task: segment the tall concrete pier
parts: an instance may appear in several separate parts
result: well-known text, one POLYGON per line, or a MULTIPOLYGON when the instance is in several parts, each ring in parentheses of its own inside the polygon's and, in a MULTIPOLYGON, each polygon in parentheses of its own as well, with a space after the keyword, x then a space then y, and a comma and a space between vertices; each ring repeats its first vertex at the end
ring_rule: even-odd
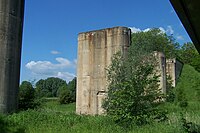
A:
POLYGON ((19 82, 21 55, 22 34, 23 28, 24 6, 24 0, 0 0, 0 113, 6 113, 13 112, 16 110, 17 106, 17 98, 19 83, 19 82))
POLYGON ((78 37, 78 54, 77 77, 77 86, 76 113, 81 114, 89 114, 93 115, 98 114, 102 114, 103 110, 101 106, 103 100, 106 96, 107 89, 106 74, 106 68, 111 62, 111 57, 120 50, 123 54, 130 45, 131 33, 130 29, 123 27, 115 27, 111 28, 93 31, 88 32, 80 33, 78 37))

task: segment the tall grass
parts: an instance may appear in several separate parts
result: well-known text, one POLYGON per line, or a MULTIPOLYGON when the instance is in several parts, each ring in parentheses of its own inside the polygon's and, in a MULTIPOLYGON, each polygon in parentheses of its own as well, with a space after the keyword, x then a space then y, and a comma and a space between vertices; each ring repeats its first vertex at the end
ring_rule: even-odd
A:
POLYGON ((37 110, 31 110, 25 111, 15 114, 8 116, 9 121, 13 121, 19 125, 25 127, 25 131, 27 132, 36 133, 71 133, 75 132, 86 133, 92 132, 90 133, 100 132, 104 133, 109 132, 111 133, 124 132, 122 128, 116 125, 115 124, 112 120, 107 117, 103 116, 95 116, 97 117, 91 116, 85 116, 77 115, 70 109, 74 109, 75 105, 74 104, 66 105, 60 105, 54 102, 50 102, 52 103, 47 103, 46 106, 41 109, 37 110), (54 104, 57 108, 51 109, 54 104), (63 111, 63 108, 66 108, 66 111, 63 111), (69 108, 68 112, 67 108, 69 108))
MULTIPOLYGON (((180 115, 180 111, 175 111, 177 110, 172 111, 172 108, 177 109, 176 105, 172 105, 169 109, 171 111, 168 115, 168 120, 164 122, 160 123, 152 123, 152 124, 140 127, 134 126, 130 129, 124 129, 116 124, 107 116, 95 116, 77 115, 74 113, 75 109, 75 104, 64 105, 60 105, 56 102, 46 102, 42 109, 24 111, 10 115, 6 118, 9 120, 24 128, 26 133, 121 133, 125 132, 134 133, 174 133, 172 132, 180 133, 184 132, 181 126, 180 120, 181 116, 180 115)), ((191 111, 186 111, 185 116, 188 120, 196 123, 200 124, 200 114, 191 111)), ((200 108, 196 108, 196 111, 200 109, 200 108)), ((168 106, 170 105, 165 105, 168 106)))

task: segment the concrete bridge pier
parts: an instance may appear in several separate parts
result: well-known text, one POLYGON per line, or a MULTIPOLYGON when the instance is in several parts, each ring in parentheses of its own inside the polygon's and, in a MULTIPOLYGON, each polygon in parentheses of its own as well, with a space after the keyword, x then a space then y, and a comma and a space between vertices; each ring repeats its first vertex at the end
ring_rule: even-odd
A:
POLYGON ((7 113, 14 112, 17 108, 17 98, 19 83, 20 68, 21 56, 22 34, 23 29, 24 7, 24 0, 0 0, 0 113, 7 113))

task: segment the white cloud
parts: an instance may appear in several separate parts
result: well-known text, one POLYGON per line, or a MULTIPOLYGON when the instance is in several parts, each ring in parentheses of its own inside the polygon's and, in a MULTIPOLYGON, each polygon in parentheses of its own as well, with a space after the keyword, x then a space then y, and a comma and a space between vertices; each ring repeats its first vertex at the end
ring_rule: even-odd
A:
MULTIPOLYGON (((176 34, 172 26, 170 25, 169 24, 166 28, 160 27, 159 28, 161 32, 162 33, 166 33, 168 35, 173 35, 177 41, 182 41, 186 39, 181 35, 180 36, 177 32, 176 34)), ((133 27, 128 27, 131 29, 132 33, 143 32, 147 32, 153 28, 147 28, 143 30, 139 28, 133 27)), ((182 25, 182 23, 179 24, 182 25)))
POLYGON ((143 32, 149 32, 147 31, 151 30, 151 28, 147 28, 143 30, 139 29, 141 28, 132 27, 128 27, 130 28, 132 33, 143 32))
POLYGON ((56 58, 56 61, 60 63, 59 64, 55 64, 55 66, 59 68, 64 67, 69 67, 74 64, 71 63, 73 62, 71 62, 67 59, 59 57, 60 58, 56 58))
POLYGON ((75 76, 74 74, 67 72, 59 72, 58 71, 57 76, 54 76, 62 79, 63 79, 67 81, 71 81, 75 76))
POLYGON ((147 32, 151 30, 151 28, 147 28, 143 30, 143 32, 147 32))
POLYGON ((163 27, 159 27, 159 29, 160 29, 162 33, 166 33, 165 29, 163 27))
POLYGON ((55 50, 51 51, 51 54, 58 55, 56 54, 61 54, 59 53, 61 52, 55 50))
POLYGON ((76 69, 76 63, 65 58, 60 57, 55 59, 57 62, 58 63, 53 63, 49 61, 31 61, 25 65, 27 69, 29 69, 31 72, 32 76, 34 76, 36 78, 42 78, 53 77, 57 77, 67 80, 65 81, 69 81, 75 77, 75 74, 74 74, 67 72, 69 69, 76 69))
POLYGON ((132 33, 142 32, 141 31, 141 29, 134 27, 128 27, 130 28, 132 33))
POLYGON ((176 38, 178 40, 182 40, 183 42, 184 38, 184 37, 180 35, 177 35, 176 38))
MULTIPOLYGON (((128 27, 130 28, 132 33, 143 32, 147 32, 151 30, 153 28, 147 28, 143 30, 139 29, 141 28, 132 27, 128 27)), ((162 33, 166 33, 165 29, 163 27, 159 27, 159 29, 160 29, 162 33)))
POLYGON ((170 35, 174 34, 174 30, 173 30, 172 26, 168 25, 167 28, 166 33, 168 34, 172 34, 170 35))
POLYGON ((42 70, 49 70, 60 69, 69 67, 73 65, 72 62, 71 62, 67 59, 63 58, 59 57, 61 58, 56 58, 56 61, 59 63, 55 64, 54 64, 49 61, 32 61, 26 64, 26 67, 31 70, 35 71, 42 70))

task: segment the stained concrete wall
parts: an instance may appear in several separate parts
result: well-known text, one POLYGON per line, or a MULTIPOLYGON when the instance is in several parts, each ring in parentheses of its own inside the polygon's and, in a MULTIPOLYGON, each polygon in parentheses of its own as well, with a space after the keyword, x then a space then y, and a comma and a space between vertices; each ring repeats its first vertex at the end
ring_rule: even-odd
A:
POLYGON ((182 71, 183 65, 183 63, 175 58, 173 59, 167 59, 166 62, 166 72, 170 77, 172 81, 172 86, 175 87, 177 83, 177 81, 182 71))
POLYGON ((111 57, 120 50, 124 54, 130 45, 131 33, 130 29, 123 27, 115 27, 111 28, 93 31, 88 32, 80 33, 78 37, 78 53, 77 76, 77 85, 76 113, 81 114, 91 114, 93 115, 98 114, 102 114, 104 111, 101 106, 103 100, 106 96, 107 85, 106 78, 106 72, 105 68, 111 63, 111 57))
POLYGON ((21 53, 22 34, 24 9, 24 0, 0 0, 0 113, 4 113, 11 112, 15 111, 17 107, 17 96, 19 84, 20 67, 21 53))
POLYGON ((157 70, 157 74, 159 75, 159 88, 161 89, 162 93, 164 93, 165 95, 166 91, 166 60, 165 55, 161 52, 156 52, 158 51, 154 52, 154 54, 157 60, 158 64, 158 66, 156 70, 157 70))

